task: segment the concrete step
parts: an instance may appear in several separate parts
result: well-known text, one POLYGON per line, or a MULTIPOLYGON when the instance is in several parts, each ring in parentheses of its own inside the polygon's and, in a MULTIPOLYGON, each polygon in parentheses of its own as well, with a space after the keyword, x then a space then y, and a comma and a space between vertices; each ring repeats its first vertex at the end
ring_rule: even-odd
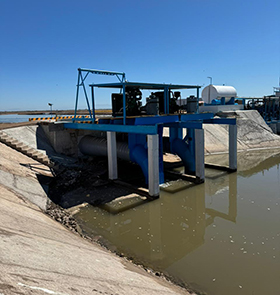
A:
POLYGON ((7 134, 3 133, 1 135, 0 133, 0 138, 4 140, 5 139, 9 138, 9 136, 7 134))
POLYGON ((30 153, 33 149, 31 147, 24 145, 24 146, 19 148, 18 150, 21 152, 26 153, 24 154, 30 153))
POLYGON ((35 151, 33 150, 35 149, 32 149, 26 152, 26 154, 30 157, 32 158, 41 155, 35 151))
POLYGON ((40 157, 45 155, 42 154, 42 153, 34 149, 33 148, 31 152, 30 152, 33 157, 40 156, 40 157))
POLYGON ((8 146, 15 148, 13 149, 17 149, 17 146, 18 142, 13 142, 8 144, 10 145, 8 146))
POLYGON ((37 159, 43 160, 45 158, 43 154, 36 154, 38 153, 34 154, 33 153, 32 158, 39 160, 37 159))
POLYGON ((18 141, 17 145, 16 143, 16 149, 22 148, 25 144, 21 142, 18 141))
POLYGON ((17 143, 17 141, 13 140, 9 140, 4 143, 10 146, 10 147, 15 148, 17 143))
POLYGON ((20 152, 41 163, 50 167, 56 166, 54 162, 53 164, 48 157, 48 156, 41 152, 27 145, 8 135, 4 132, 0 130, 0 142, 2 142, 6 144, 20 152))
POLYGON ((16 140, 10 137, 6 137, 8 138, 2 138, 2 141, 8 144, 11 144, 16 142, 16 140))

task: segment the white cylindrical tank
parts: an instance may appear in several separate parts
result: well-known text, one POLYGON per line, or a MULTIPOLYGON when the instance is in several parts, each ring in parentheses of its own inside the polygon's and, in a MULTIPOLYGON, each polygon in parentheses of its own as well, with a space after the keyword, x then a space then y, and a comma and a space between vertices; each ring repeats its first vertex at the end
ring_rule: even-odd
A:
POLYGON ((204 102, 209 104, 211 103, 213 99, 220 99, 223 97, 225 98, 225 102, 228 102, 232 97, 236 97, 237 95, 236 89, 234 87, 230 86, 223 86, 213 85, 211 84, 207 86, 202 90, 202 98, 204 102))

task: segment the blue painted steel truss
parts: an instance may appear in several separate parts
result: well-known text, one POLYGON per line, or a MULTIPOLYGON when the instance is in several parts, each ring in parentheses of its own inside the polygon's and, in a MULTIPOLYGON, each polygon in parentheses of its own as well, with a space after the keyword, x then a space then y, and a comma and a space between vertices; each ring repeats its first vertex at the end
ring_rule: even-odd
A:
POLYGON ((99 120, 99 124, 64 123, 64 127, 70 129, 78 129, 119 132, 120 133, 128 133, 128 143, 130 156, 130 160, 140 165, 147 183, 148 181, 148 158, 147 135, 159 134, 159 182, 164 183, 163 150, 163 127, 169 127, 169 140, 171 153, 176 154, 182 159, 185 167, 185 172, 191 174, 195 174, 195 129, 202 129, 204 124, 221 124, 236 125, 236 119, 228 118, 215 119, 213 113, 206 113, 204 114, 177 115, 142 117, 128 118, 127 124, 125 126, 122 119, 110 118, 104 118, 99 120), (187 128, 187 134, 183 139, 183 128, 187 128))

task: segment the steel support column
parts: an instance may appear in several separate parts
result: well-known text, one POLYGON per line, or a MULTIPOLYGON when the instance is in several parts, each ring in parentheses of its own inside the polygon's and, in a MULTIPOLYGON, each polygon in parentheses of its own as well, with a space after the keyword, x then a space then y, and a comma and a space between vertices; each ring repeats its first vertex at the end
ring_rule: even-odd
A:
POLYGON ((150 196, 154 197, 158 197, 159 195, 159 138, 158 134, 154 135, 149 135, 147 136, 148 140, 148 182, 149 192, 150 196))
POLYGON ((108 163, 109 179, 114 180, 118 178, 117 159, 117 155, 116 136, 116 132, 112 132, 108 131, 107 134, 107 143, 108 159, 108 163))
POLYGON ((237 170, 237 125, 229 125, 229 168, 233 170, 237 170))

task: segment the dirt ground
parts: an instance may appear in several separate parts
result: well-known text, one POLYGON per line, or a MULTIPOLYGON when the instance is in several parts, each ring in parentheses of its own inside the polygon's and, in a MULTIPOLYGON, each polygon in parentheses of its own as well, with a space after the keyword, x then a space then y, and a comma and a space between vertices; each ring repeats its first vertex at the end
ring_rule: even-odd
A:
POLYGON ((0 130, 11 128, 19 127, 24 126, 35 125, 38 123, 34 121, 29 121, 31 122, 27 122, 11 123, 0 123, 0 130))

